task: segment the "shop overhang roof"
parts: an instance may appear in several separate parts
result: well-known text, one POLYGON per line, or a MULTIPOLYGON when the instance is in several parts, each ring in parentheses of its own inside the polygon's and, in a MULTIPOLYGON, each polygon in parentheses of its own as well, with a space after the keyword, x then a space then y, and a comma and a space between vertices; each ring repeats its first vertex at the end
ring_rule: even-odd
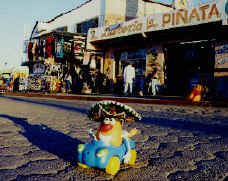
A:
POLYGON ((49 32, 42 34, 38 36, 33 37, 33 39, 40 39, 50 36, 56 36, 60 37, 62 36, 66 38, 72 39, 76 36, 85 37, 86 39, 86 34, 84 33, 74 33, 68 32, 56 31, 52 31, 50 32, 49 32))
POLYGON ((181 27, 173 29, 157 31, 152 32, 148 32, 143 35, 142 33, 124 37, 119 37, 111 39, 105 40, 100 40, 93 43, 91 44, 95 45, 101 49, 105 49, 109 47, 120 49, 126 46, 126 48, 131 48, 144 47, 148 46, 152 44, 168 44, 184 42, 190 42, 204 40, 223 39, 226 35, 228 30, 228 26, 224 26, 222 25, 222 21, 218 21, 218 22, 207 23, 193 26, 185 27, 181 27))

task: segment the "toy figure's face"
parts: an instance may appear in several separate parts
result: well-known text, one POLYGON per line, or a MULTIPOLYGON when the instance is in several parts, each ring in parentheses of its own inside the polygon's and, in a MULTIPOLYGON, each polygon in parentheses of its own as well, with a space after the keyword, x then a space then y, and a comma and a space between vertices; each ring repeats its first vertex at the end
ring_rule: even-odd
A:
POLYGON ((113 118, 105 118, 100 128, 101 132, 105 132, 103 133, 108 132, 111 130, 112 130, 112 129, 114 126, 116 122, 117 121, 113 118))
POLYGON ((99 129, 98 130, 98 135, 97 133, 98 139, 102 140, 107 141, 115 146, 119 146, 122 142, 121 136, 122 134, 122 126, 120 121, 114 118, 105 118, 103 122, 101 124, 99 129))
POLYGON ((117 120, 114 118, 105 118, 103 122, 102 122, 99 130, 101 131, 103 135, 110 135, 114 133, 115 132, 119 132, 119 130, 122 130, 122 126, 119 120, 117 120))
POLYGON ((200 91, 202 90, 202 86, 198 84, 195 86, 195 90, 200 91))

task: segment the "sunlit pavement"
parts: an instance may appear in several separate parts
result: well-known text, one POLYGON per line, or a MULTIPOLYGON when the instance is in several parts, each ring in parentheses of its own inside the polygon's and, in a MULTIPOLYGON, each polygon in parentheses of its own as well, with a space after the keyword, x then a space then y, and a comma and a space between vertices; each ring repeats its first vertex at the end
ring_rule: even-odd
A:
POLYGON ((94 122, 88 119, 87 114, 88 109, 95 102, 91 100, 84 101, 77 99, 73 100, 30 97, 11 96, 0 96, 0 180, 6 181, 17 180, 29 181, 34 180, 51 181, 56 180, 60 181, 83 180, 133 180, 137 181, 142 180, 219 180, 228 180, 228 107, 222 107, 201 106, 187 105, 184 106, 159 104, 125 103, 131 106, 144 117, 141 121, 130 124, 125 124, 125 129, 129 130, 134 127, 138 128, 142 132, 133 138, 136 143, 136 148, 138 155, 136 165, 134 168, 121 165, 121 169, 115 177, 110 176, 105 174, 103 170, 94 169, 90 168, 86 170, 76 166, 76 150, 77 144, 90 141, 88 134, 89 128, 96 129, 99 123, 94 122))

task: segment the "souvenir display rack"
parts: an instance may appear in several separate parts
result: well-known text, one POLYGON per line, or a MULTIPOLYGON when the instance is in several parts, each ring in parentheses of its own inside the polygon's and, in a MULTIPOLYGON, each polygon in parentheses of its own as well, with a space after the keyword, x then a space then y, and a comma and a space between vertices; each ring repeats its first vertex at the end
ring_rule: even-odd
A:
POLYGON ((72 67, 77 64, 78 65, 83 63, 83 59, 85 50, 86 40, 86 34, 54 31, 33 38, 27 42, 27 56, 28 60, 22 64, 29 67, 28 89, 30 91, 41 91, 58 92, 62 90, 61 87, 65 85, 63 84, 65 74, 69 72, 72 67))

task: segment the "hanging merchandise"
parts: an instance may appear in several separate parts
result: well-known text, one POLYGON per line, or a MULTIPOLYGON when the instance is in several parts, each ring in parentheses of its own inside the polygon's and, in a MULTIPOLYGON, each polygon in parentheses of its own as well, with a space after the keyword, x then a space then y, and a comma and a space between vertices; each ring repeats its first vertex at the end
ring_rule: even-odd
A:
POLYGON ((23 53, 25 53, 25 55, 28 51, 28 45, 29 41, 28 40, 24 40, 23 49, 23 53))
POLYGON ((63 54, 64 44, 64 39, 62 38, 58 43, 57 41, 56 48, 56 58, 63 58, 63 54))
POLYGON ((94 57, 93 57, 90 64, 90 69, 91 69, 95 70, 96 68, 96 61, 94 57))
POLYGON ((85 38, 83 37, 76 37, 75 35, 74 39, 75 38, 73 42, 73 48, 74 58, 77 60, 82 61, 84 56, 85 46, 85 38))
POLYGON ((39 58, 40 60, 42 56, 43 57, 44 57, 43 46, 43 41, 41 40, 39 40, 37 47, 37 55, 39 58))
POLYGON ((46 58, 44 62, 46 63, 44 64, 54 64, 54 58, 52 57, 48 57, 50 58, 46 58))
POLYGON ((35 39, 33 42, 32 52, 34 56, 35 55, 36 43, 35 39))
POLYGON ((35 65, 34 63, 33 69, 33 73, 36 74, 43 74, 45 71, 45 65, 41 63, 36 63, 35 65))
POLYGON ((79 54, 83 54, 85 49, 85 42, 82 40, 75 40, 74 43, 74 53, 75 55, 79 54))
POLYGON ((43 56, 44 58, 47 57, 46 54, 46 40, 43 40, 43 56))
POLYGON ((64 42, 64 47, 63 52, 64 58, 70 60, 72 57, 71 44, 70 42, 64 42))
POLYGON ((36 60, 39 60, 39 41, 37 39, 36 41, 35 54, 34 55, 36 58, 36 60))
POLYGON ((32 50, 33 44, 34 43, 30 42, 28 44, 28 57, 29 61, 32 61, 33 59, 33 55, 32 50))
POLYGON ((55 51, 54 52, 55 48, 54 43, 54 38, 50 36, 46 39, 46 48, 45 46, 46 50, 46 57, 52 57, 53 56, 55 51))
POLYGON ((34 40, 32 49, 33 59, 34 63, 37 59, 37 49, 38 45, 37 47, 37 42, 38 41, 34 40))

